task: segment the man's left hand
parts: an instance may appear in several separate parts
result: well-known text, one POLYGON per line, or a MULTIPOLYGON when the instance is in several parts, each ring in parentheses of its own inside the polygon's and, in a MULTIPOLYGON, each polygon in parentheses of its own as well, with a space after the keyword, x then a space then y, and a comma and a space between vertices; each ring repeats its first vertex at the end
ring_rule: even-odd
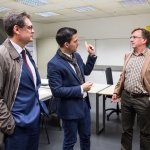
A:
POLYGON ((95 49, 91 44, 87 44, 86 40, 85 42, 85 45, 88 52, 90 56, 96 55, 95 54, 95 49))

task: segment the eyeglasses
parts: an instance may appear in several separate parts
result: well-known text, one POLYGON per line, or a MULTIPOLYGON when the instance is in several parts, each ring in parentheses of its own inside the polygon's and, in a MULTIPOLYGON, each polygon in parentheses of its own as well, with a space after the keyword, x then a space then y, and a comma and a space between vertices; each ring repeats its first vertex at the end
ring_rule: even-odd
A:
POLYGON ((143 37, 135 36, 131 36, 130 39, 134 38, 132 39, 141 38, 143 37))
POLYGON ((30 26, 24 25, 30 30, 34 29, 33 28, 33 26, 31 24, 30 26))

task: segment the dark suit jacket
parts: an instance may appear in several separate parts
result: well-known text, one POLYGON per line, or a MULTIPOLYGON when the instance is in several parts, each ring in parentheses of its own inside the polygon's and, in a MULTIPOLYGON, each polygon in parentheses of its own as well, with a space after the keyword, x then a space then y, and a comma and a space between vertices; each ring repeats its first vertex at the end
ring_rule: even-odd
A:
MULTIPOLYGON (((84 117, 83 106, 83 100, 82 102, 83 96, 81 92, 81 85, 76 73, 74 71, 68 62, 60 57, 58 53, 58 51, 55 56, 49 61, 47 71, 48 72, 47 76, 49 80, 49 85, 51 89, 53 95, 58 98, 57 107, 57 114, 60 118, 65 119, 75 119, 82 118, 84 117)), ((86 64, 86 66, 83 62, 83 61, 78 53, 74 53, 76 57, 78 65, 81 71, 84 81, 85 82, 84 74, 85 75, 89 75, 91 72, 94 66, 97 57, 93 57, 89 56, 88 57, 86 64)), ((88 94, 87 97, 86 101, 89 107, 90 108, 91 108, 88 94)))

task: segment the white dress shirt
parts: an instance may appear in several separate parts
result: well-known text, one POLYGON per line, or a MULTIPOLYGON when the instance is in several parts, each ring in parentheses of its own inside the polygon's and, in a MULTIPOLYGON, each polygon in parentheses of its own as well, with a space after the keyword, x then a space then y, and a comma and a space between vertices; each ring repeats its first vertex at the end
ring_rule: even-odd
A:
MULTIPOLYGON (((81 86, 81 93, 83 94, 83 98, 85 98, 87 96, 87 92, 84 92, 81 84, 80 88, 81 86)), ((70 63, 68 62, 70 66, 71 66, 75 73, 76 73, 74 66, 70 63)), ((72 55, 71 55, 64 53, 66 55, 72 59, 72 55)), ((78 67, 80 70, 79 66, 78 67)), ((77 63, 77 65, 78 65, 78 64, 77 63)))
MULTIPOLYGON (((37 81, 35 70, 32 63, 31 62, 27 54, 26 55, 26 59, 29 66, 32 72, 34 82, 35 88, 36 86, 36 79, 37 81)), ((22 59, 22 54, 21 53, 23 49, 26 49, 24 48, 22 49, 21 47, 12 41, 10 39, 10 41, 14 47, 21 57, 22 59)))

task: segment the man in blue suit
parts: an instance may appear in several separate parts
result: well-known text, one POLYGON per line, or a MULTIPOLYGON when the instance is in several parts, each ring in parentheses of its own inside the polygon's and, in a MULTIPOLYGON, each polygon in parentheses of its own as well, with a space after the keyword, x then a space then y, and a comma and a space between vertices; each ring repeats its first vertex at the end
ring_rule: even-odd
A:
POLYGON ((72 150, 77 139, 77 131, 80 138, 80 144, 81 150, 90 150, 90 127, 91 123, 90 112, 90 107, 91 109, 89 98, 87 91, 89 91, 93 83, 91 81, 85 82, 84 75, 89 75, 93 68, 97 58, 95 55, 95 51, 93 46, 86 43, 86 47, 89 54, 86 64, 84 64, 80 56, 76 51, 79 44, 77 34, 77 30, 72 28, 66 27, 59 29, 56 36, 56 40, 60 47, 57 52, 55 56, 49 61, 48 66, 47 72, 47 76, 49 80, 49 85, 54 96, 54 97, 58 98, 57 107, 57 114, 62 120, 63 127, 64 129, 64 133, 63 150, 72 150))
POLYGON ((40 77, 35 64, 29 52, 25 47, 26 44, 33 41, 33 34, 34 32, 32 24, 30 20, 30 15, 25 12, 10 12, 4 16, 3 21, 4 27, 8 37, 0 47, 0 113, 1 111, 0 120, 0 147, 2 147, 3 139, 5 143, 5 150, 38 150, 38 145, 40 129, 40 113, 41 107, 39 99, 38 90, 41 84, 40 77))

